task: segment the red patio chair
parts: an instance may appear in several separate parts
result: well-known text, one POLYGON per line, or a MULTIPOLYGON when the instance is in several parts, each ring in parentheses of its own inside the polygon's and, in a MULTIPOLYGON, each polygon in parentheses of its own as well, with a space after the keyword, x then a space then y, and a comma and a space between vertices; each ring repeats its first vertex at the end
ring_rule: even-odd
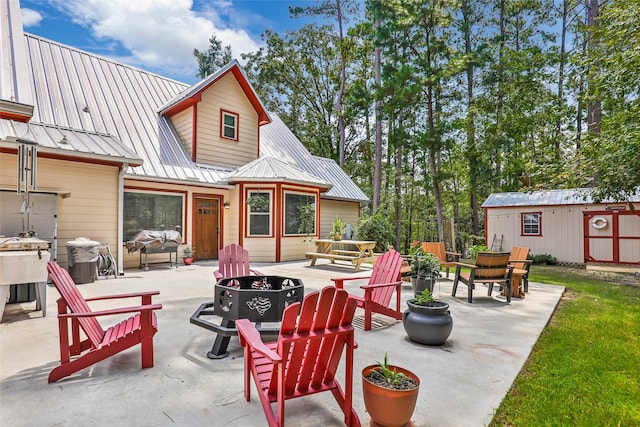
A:
POLYGON ((394 250, 390 250, 377 259, 370 277, 351 277, 335 278, 331 279, 339 289, 343 289, 345 281, 368 279, 368 284, 359 287, 365 291, 364 297, 351 295, 356 299, 358 307, 363 308, 365 312, 364 330, 367 331, 371 329, 372 317, 372 313, 379 313, 393 318, 397 320, 402 320, 403 314, 400 307, 401 301, 401 269, 403 260, 399 252, 394 250), (390 306, 394 292, 396 296, 395 301, 395 307, 390 306))
POLYGON ((85 299, 80 293, 69 273, 54 262, 48 262, 47 269, 51 279, 61 296, 58 300, 58 316, 61 364, 52 370, 48 379, 49 383, 57 381, 89 366, 136 345, 141 344, 142 368, 152 367, 154 363, 153 348, 153 337, 157 330, 157 323, 154 311, 162 308, 162 304, 151 304, 152 295, 158 295, 159 291, 114 295, 85 299), (92 311, 86 302, 91 301, 139 297, 143 302, 140 306, 116 308, 107 310, 92 311), (115 315, 127 313, 138 313, 104 330, 96 318, 100 316, 115 315), (87 337, 81 340, 80 329, 87 337))
POLYGON ((219 263, 218 270, 214 271, 214 276, 217 282, 218 280, 225 278, 248 276, 252 274, 259 276, 264 276, 264 274, 256 270, 250 269, 249 256, 249 252, 241 247, 241 246, 234 243, 223 248, 219 255, 219 263))
POLYGON ((253 377, 269 426, 284 426, 285 416, 284 402, 290 399, 326 391, 331 391, 344 415, 344 421, 347 426, 361 426, 360 421, 356 412, 352 406, 353 372, 354 330, 351 323, 355 312, 356 302, 346 291, 327 286, 320 292, 309 293, 301 303, 293 303, 284 310, 280 332, 277 341, 268 343, 263 342, 254 324, 245 318, 236 321, 241 344, 244 348, 244 392, 246 400, 250 401, 250 378, 253 377), (336 378, 336 372, 344 349, 345 362, 344 391, 336 378), (276 412, 270 405, 276 402, 276 412))

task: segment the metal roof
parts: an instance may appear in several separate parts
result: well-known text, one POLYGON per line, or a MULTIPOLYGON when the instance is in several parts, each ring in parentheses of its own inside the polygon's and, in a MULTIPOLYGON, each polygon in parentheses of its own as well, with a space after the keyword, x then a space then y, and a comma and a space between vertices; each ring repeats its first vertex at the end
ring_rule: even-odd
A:
POLYGON ((271 123, 261 127, 260 134, 260 151, 262 156, 270 156, 291 164, 295 165, 301 169, 310 173, 333 185, 327 192, 323 193, 323 197, 328 198, 359 201, 365 202, 370 200, 365 193, 360 189, 334 160, 311 155, 301 142, 275 113, 270 113, 271 123))
MULTIPOLYGON (((12 120, 0 119, 0 138, 18 137, 38 142, 38 149, 42 152, 57 152, 64 151, 69 155, 75 157, 82 157, 99 158, 103 160, 112 161, 134 165, 142 164, 142 159, 134 152, 126 147, 116 138, 110 135, 64 128, 57 126, 34 123, 17 122, 12 120)), ((3 146, 11 146, 11 143, 3 142, 3 146)))
MULTIPOLYGON (((179 182, 184 184, 229 187, 226 180, 234 170, 214 165, 204 165, 194 162, 183 146, 169 119, 157 112, 202 90, 214 76, 192 86, 139 69, 37 36, 24 33, 28 79, 32 86, 34 110, 30 125, 32 129, 44 130, 53 135, 44 137, 53 150, 76 150, 80 156, 104 156, 106 152, 132 164, 140 164, 134 159, 143 159, 142 166, 128 168, 126 176, 137 179, 179 182), (65 145, 55 144, 61 133, 66 133, 69 144, 65 145)), ((331 188, 323 197, 367 202, 367 197, 334 161, 313 157, 282 121, 278 120, 260 127, 260 156, 271 156, 290 164, 308 175, 303 181, 329 184, 331 188)), ((238 69, 243 73, 235 61, 222 70, 238 69)))
MULTIPOLYGON (((588 189, 581 188, 582 189, 550 190, 538 191, 525 193, 521 192, 494 193, 489 196, 482 205, 483 208, 498 207, 523 206, 563 205, 581 205, 594 203, 592 199, 588 193, 588 189)), ((640 193, 628 201, 635 202, 640 202, 640 193)))
POLYGON ((331 187, 331 184, 319 178, 304 171, 290 163, 286 163, 276 158, 275 157, 261 157, 241 167, 229 176, 227 180, 231 182, 249 181, 253 182, 258 181, 271 182, 278 181, 310 185, 327 189, 331 187))

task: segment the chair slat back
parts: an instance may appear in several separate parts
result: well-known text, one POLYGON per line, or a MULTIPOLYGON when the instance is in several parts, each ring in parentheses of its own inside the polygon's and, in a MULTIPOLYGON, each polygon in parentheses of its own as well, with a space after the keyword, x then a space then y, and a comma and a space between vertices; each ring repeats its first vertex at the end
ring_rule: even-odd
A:
MULTIPOLYGON (((382 284, 395 282, 401 280, 401 276, 402 258, 399 252, 394 250, 390 250, 377 259, 374 265, 373 271, 368 283, 369 285, 374 284, 382 284)), ((384 306, 388 306, 393 296, 394 291, 394 287, 383 287, 372 290, 372 300, 384 306)))
POLYGON ((506 277, 510 253, 508 252, 479 252, 476 257, 475 264, 478 268, 475 270, 474 277, 483 279, 490 278, 502 278, 506 277))
POLYGON ((528 256, 530 248, 514 246, 511 249, 510 258, 509 256, 510 264, 516 269, 526 269, 526 263, 522 262, 512 262, 515 260, 526 260, 528 256))
POLYGON ((447 261, 446 250, 444 242, 422 242, 422 250, 427 253, 431 254, 439 259, 440 263, 443 263, 447 261))
MULTIPOLYGON (((308 294, 301 303, 293 304, 284 310, 278 345, 278 352, 282 357, 285 371, 284 390, 286 396, 294 394, 296 391, 305 392, 310 388, 319 386, 334 379, 342 353, 349 338, 353 340, 353 329, 351 325, 356 309, 356 300, 349 297, 346 291, 329 286, 320 291, 308 294)), ((277 389, 277 374, 273 371, 268 393, 275 393, 277 389)))
POLYGON ((224 278, 247 276, 251 275, 250 274, 249 252, 238 245, 234 243, 223 248, 219 255, 219 265, 218 269, 224 278))
MULTIPOLYGON (((92 311, 83 297, 80 293, 76 285, 68 272, 53 261, 48 261, 47 268, 51 279, 71 313, 86 313, 92 311)), ((78 321, 87 338, 91 341, 94 347, 99 347, 105 332, 95 317, 79 317, 78 321)))

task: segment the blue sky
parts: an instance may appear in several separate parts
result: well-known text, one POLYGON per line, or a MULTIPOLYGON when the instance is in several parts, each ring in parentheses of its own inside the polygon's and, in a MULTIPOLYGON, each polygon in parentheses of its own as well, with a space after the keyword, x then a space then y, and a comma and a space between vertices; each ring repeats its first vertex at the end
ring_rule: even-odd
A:
POLYGON ((283 35, 286 30, 299 28, 311 19, 293 19, 289 17, 288 6, 317 4, 312 0, 300 1, 284 0, 45 0, 20 0, 24 31, 37 35, 187 83, 197 82, 197 65, 192 53, 194 48, 205 51, 209 45, 208 40, 212 33, 226 45, 230 43, 234 56, 240 60, 240 53, 255 51, 263 44, 260 36, 265 30, 270 29, 283 35))

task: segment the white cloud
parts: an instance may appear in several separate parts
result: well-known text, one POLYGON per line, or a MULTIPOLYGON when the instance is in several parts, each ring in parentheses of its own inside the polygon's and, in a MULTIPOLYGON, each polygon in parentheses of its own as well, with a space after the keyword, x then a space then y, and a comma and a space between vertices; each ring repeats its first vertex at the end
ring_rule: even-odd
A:
POLYGON ((38 12, 34 10, 26 8, 22 8, 21 11, 22 22, 24 27, 31 27, 38 26, 43 19, 42 15, 38 12))
MULTIPOLYGON (((240 58, 240 54, 256 50, 258 45, 245 30, 239 29, 225 28, 222 19, 212 20, 210 15, 205 16, 192 9, 194 3, 190 0, 68 0, 64 2, 56 2, 54 5, 70 16, 74 22, 91 29, 95 36, 101 39, 113 39, 119 41, 135 60, 127 62, 146 67, 173 71, 179 74, 194 75, 198 69, 192 53, 194 48, 205 51, 208 47, 208 41, 213 33, 225 45, 230 44, 235 57, 240 58)), ((230 5, 225 3, 223 9, 227 9, 230 5)))

